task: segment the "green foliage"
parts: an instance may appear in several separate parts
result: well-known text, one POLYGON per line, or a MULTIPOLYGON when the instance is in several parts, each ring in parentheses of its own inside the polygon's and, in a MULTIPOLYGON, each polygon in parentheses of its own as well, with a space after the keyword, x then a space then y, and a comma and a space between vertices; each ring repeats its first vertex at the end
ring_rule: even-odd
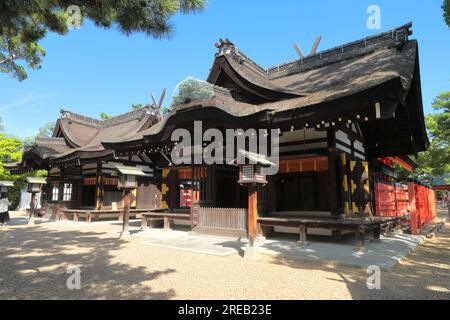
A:
POLYGON ((0 133, 0 180, 14 180, 14 178, 9 172, 9 171, 4 169, 3 165, 8 163, 12 163, 20 161, 22 156, 22 145, 21 141, 17 138, 8 136, 4 133, 0 133))
MULTIPOLYGON (((5 180, 14 181, 14 187, 8 188, 8 197, 12 204, 11 207, 16 208, 20 200, 21 189, 26 185, 25 178, 28 176, 32 176, 45 177, 48 173, 44 170, 40 170, 20 175, 13 175, 7 170, 5 170, 3 165, 9 163, 20 162, 22 157, 24 144, 18 138, 9 136, 3 133, 0 133, 0 180, 5 180)), ((29 146, 35 143, 35 138, 40 137, 48 137, 52 135, 53 130, 55 123, 48 123, 40 129, 36 137, 29 137, 24 139, 24 143, 29 143, 29 146)))
POLYGON ((450 173, 450 91, 439 94, 434 100, 432 105, 433 109, 441 112, 428 115, 426 119, 426 124, 431 140, 430 146, 427 152, 424 152, 419 155, 418 161, 421 166, 421 170, 424 175, 428 175, 436 177, 446 175, 450 173))
POLYGON ((22 142, 24 150, 25 149, 35 144, 36 138, 47 138, 52 137, 55 126, 55 122, 50 122, 46 124, 43 127, 39 128, 38 132, 35 137, 25 137, 22 142))
POLYGON ((113 116, 111 116, 104 112, 103 111, 100 115, 100 119, 102 120, 106 120, 111 118, 113 116))
MULTIPOLYGON (((450 173, 450 91, 439 94, 434 100, 432 104, 433 109, 440 112, 428 115, 426 119, 426 125, 430 139, 430 145, 427 151, 419 153, 416 161, 419 166, 411 175, 411 176, 422 180, 429 183, 433 183, 438 177, 447 177, 450 173)), ((400 171, 396 172, 399 175, 405 174, 400 171)), ((448 177, 446 183, 450 183, 448 177)))
POLYGON ((13 187, 8 188, 8 198, 11 203, 10 209, 11 208, 17 208, 18 205, 20 201, 21 191, 22 188, 26 186, 26 183, 25 178, 18 178, 15 182, 13 187))
POLYGON ((39 69, 46 50, 38 44, 49 31, 62 35, 67 34, 69 22, 74 18, 68 11, 68 6, 75 5, 79 7, 83 19, 90 19, 98 26, 106 28, 116 28, 127 36, 138 31, 154 38, 170 37, 174 28, 169 19, 177 13, 191 13, 201 11, 205 6, 205 0, 157 0, 101 1, 79 0, 42 0, 40 1, 1 1, 0 6, 0 72, 9 74, 21 81, 27 77, 25 66, 31 69, 39 69))
POLYGON ((2 119, 0 116, 0 131, 1 133, 4 129, 3 122, 2 124, 2 119))
POLYGON ((396 163, 394 163, 393 166, 393 168, 396 174, 396 180, 401 183, 406 183, 408 178, 413 176, 412 175, 411 172, 405 169, 401 166, 396 163))
POLYGON ((172 107, 180 104, 189 102, 192 100, 197 100, 208 99, 212 97, 214 93, 213 85, 207 82, 203 81, 190 77, 188 77, 180 83, 177 88, 178 92, 173 96, 172 101, 172 107))
POLYGON ((38 135, 37 133, 36 138, 47 138, 52 137, 55 126, 55 122, 50 122, 46 124, 38 130, 38 135))
POLYGON ((141 103, 137 103, 139 104, 132 104, 132 108, 133 110, 137 110, 142 109, 145 105, 141 103))
POLYGON ((439 94, 434 100, 432 105, 433 109, 438 111, 442 111, 442 113, 432 114, 427 117, 426 121, 427 127, 432 138, 436 138, 441 145, 449 147, 450 135, 450 91, 439 94))
POLYGON ((450 27, 450 0, 444 0, 444 2, 442 6, 442 8, 444 12, 443 14, 445 23, 450 27))

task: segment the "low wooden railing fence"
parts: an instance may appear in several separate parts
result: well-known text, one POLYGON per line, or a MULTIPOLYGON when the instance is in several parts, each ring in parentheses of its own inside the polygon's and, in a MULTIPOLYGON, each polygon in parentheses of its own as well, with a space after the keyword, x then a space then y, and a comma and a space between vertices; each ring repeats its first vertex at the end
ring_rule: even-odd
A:
POLYGON ((196 208, 195 228, 200 231, 213 231, 218 233, 246 235, 247 215, 247 210, 243 208, 225 208, 203 207, 196 208))

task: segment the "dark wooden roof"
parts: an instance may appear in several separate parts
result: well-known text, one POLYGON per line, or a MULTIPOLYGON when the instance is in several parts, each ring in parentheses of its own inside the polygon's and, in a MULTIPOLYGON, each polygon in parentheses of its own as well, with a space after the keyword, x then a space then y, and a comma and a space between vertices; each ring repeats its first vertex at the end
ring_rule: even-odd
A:
POLYGON ((414 154, 427 148, 428 143, 423 116, 417 41, 407 39, 412 33, 410 23, 396 29, 317 53, 313 56, 265 69, 243 53, 229 40, 221 40, 216 45, 219 49, 209 76, 208 81, 217 87, 225 87, 229 94, 217 91, 211 99, 193 101, 176 106, 171 115, 156 125, 133 136, 129 136, 128 141, 111 139, 103 142, 106 147, 116 149, 136 147, 140 144, 151 143, 169 138, 171 130, 183 122, 188 123, 194 120, 219 119, 221 124, 235 126, 239 123, 256 126, 269 122, 274 126, 290 126, 294 120, 299 127, 307 123, 311 126, 318 124, 337 122, 337 119, 349 120, 360 123, 365 136, 368 137, 369 151, 374 156, 388 156, 414 154), (375 103, 381 103, 381 114, 378 120, 375 114, 375 103))
MULTIPOLYGON (((283 100, 290 97, 309 96, 315 93, 341 90, 342 86, 350 86, 359 81, 369 85, 371 80, 385 77, 402 76, 406 88, 411 77, 410 73, 413 65, 414 57, 404 57, 406 52, 414 56, 414 52, 401 50, 411 33, 411 23, 396 29, 320 52, 306 58, 293 61, 265 69, 239 50, 231 41, 221 39, 216 45, 219 49, 207 81, 220 86, 228 87, 232 83, 247 92, 240 92, 245 97, 252 96, 262 102, 267 102, 283 100), (267 96, 267 90, 271 90, 285 93, 281 96, 267 96), (372 73, 376 73, 375 77, 370 77, 372 73)), ((235 97, 238 101, 240 96, 237 92, 235 97)))
POLYGON ((135 134, 141 130, 146 129, 157 121, 157 117, 151 112, 150 108, 141 108, 143 109, 133 111, 105 120, 99 120, 88 117, 65 110, 61 110, 61 116, 57 121, 52 138, 38 138, 34 145, 25 150, 21 163, 12 164, 7 167, 11 172, 20 173, 38 169, 47 169, 49 165, 57 165, 76 162, 94 162, 100 159, 112 158, 113 150, 106 150, 101 143, 103 140, 124 138, 131 134, 135 134))
POLYGON ((158 120, 151 112, 149 108, 132 111, 106 120, 99 120, 90 118, 67 111, 62 110, 62 114, 59 124, 60 128, 55 130, 55 134, 65 137, 70 137, 71 141, 83 141, 83 144, 77 147, 58 154, 51 158, 51 162, 56 163, 61 163, 101 158, 112 155, 112 151, 104 148, 101 142, 110 139, 124 139, 131 134, 137 134, 139 131, 147 128, 158 120), (81 130, 80 126, 84 127, 81 130))

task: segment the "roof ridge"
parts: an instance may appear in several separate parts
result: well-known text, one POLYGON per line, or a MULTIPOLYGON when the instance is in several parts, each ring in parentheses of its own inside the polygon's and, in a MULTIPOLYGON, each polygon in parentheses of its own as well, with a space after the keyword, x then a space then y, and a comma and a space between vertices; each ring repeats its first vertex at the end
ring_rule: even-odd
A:
POLYGON ((102 121, 102 127, 108 127, 122 123, 138 119, 142 119, 144 116, 152 114, 151 110, 149 106, 144 106, 142 108, 118 115, 102 121))
POLYGON ((145 106, 140 109, 134 110, 103 120, 97 119, 83 115, 70 111, 63 109, 60 110, 61 114, 61 118, 69 118, 83 123, 92 126, 99 128, 103 128, 108 127, 119 124, 125 122, 130 121, 141 118, 147 114, 150 115, 151 111, 149 106, 145 106))
POLYGON ((268 79, 273 79, 282 77, 321 66, 372 52, 382 48, 387 48, 400 45, 408 40, 408 36, 412 34, 412 21, 397 28, 371 36, 318 52, 315 54, 304 58, 286 62, 278 65, 267 68, 261 66, 248 56, 241 51, 228 39, 220 39, 215 46, 220 49, 216 56, 225 55, 229 55, 240 64, 246 62, 257 71, 268 79))
POLYGON ((54 144, 56 143, 66 145, 65 139, 64 138, 56 137, 39 137, 35 139, 36 145, 38 142, 45 143, 50 143, 54 144))
POLYGON ((64 109, 60 109, 61 117, 61 119, 68 118, 74 119, 83 122, 88 125, 92 125, 96 127, 100 126, 102 121, 101 120, 90 117, 83 115, 70 111, 64 109))

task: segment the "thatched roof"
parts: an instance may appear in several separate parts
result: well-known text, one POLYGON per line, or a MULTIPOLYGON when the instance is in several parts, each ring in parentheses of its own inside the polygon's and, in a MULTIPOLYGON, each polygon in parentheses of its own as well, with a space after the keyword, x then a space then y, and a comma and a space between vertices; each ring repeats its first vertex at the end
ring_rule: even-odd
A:
POLYGON ((312 56, 265 69, 243 53, 228 39, 220 40, 216 45, 219 49, 207 80, 218 88, 225 87, 224 93, 216 89, 213 97, 201 100, 192 100, 175 107, 171 115, 153 127, 122 139, 104 141, 104 145, 110 148, 122 148, 131 145, 162 139, 184 119, 188 121, 205 117, 214 112, 220 117, 238 120, 244 118, 260 119, 265 122, 278 120, 268 116, 274 114, 281 119, 298 117, 311 124, 315 121, 321 122, 341 118, 356 120, 356 110, 362 106, 371 107, 377 102, 382 102, 382 118, 395 117, 396 109, 408 108, 407 113, 415 115, 415 119, 397 119, 410 123, 418 145, 411 152, 423 150, 428 145, 424 124, 420 88, 418 84, 412 87, 413 79, 420 83, 418 65, 418 45, 416 40, 409 40, 412 24, 407 24, 396 29, 320 52, 312 56), (355 107, 351 108, 353 102, 355 107))

